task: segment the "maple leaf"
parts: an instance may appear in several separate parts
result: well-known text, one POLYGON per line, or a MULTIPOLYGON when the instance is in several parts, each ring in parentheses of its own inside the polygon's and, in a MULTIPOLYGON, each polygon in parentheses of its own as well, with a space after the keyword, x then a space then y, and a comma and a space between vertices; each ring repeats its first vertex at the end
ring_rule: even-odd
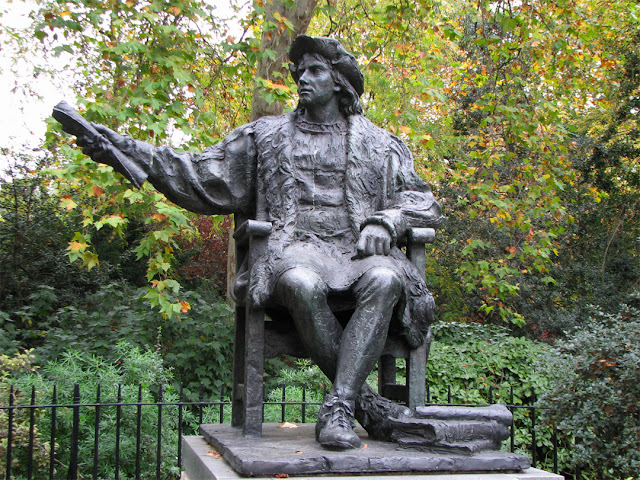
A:
POLYGON ((94 184, 93 186, 92 184, 92 193, 95 197, 99 197, 103 195, 104 193, 104 189, 94 184))
POLYGON ((77 252, 84 251, 88 246, 88 244, 86 243, 75 241, 70 241, 69 244, 68 250, 72 251, 73 252, 77 252))
POLYGON ((70 196, 66 195, 61 201, 61 206, 67 210, 68 211, 73 210, 77 205, 75 201, 70 196))

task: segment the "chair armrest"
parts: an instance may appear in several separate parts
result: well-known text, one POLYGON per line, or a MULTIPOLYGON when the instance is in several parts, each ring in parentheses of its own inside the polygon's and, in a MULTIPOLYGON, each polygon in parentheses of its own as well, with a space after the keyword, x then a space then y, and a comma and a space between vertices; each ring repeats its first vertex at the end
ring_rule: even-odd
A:
POLYGON ((410 228, 407 232, 407 238, 406 253, 408 258, 416 267, 423 281, 426 281, 426 273, 425 269, 426 265, 425 252, 425 243, 433 243, 435 240, 435 229, 431 228, 410 228))
POLYGON ((270 235, 273 229, 272 223, 255 220, 247 220, 236 229, 233 235, 234 239, 240 244, 244 244, 248 242, 251 237, 266 237, 270 235))
POLYGON ((418 244, 422 244, 431 243, 435 242, 436 232, 434 228, 419 228, 409 228, 407 232, 407 243, 418 244))

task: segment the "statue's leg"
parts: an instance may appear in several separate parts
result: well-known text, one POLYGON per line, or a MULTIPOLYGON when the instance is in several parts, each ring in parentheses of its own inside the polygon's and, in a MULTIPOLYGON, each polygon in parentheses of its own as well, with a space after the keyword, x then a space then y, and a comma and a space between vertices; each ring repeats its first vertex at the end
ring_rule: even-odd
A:
POLYGON ((402 280, 396 272, 386 267, 376 267, 366 272, 358 281, 354 287, 356 303, 356 309, 343 333, 338 354, 337 371, 333 387, 338 397, 351 401, 355 399, 370 372, 375 365, 385 345, 390 321, 396 304, 402 292, 402 280))
POLYGON ((401 293, 402 281, 393 270, 378 266, 364 274, 354 286, 356 309, 344 332, 327 303, 328 287, 319 275, 309 269, 297 268, 289 270, 281 276, 276 287, 276 301, 289 309, 302 340, 314 360, 328 377, 334 381, 332 390, 324 399, 316 426, 316 437, 324 447, 344 449, 359 447, 360 440, 353 430, 354 426, 355 399, 368 375, 381 353, 384 346, 392 313, 401 293))
POLYGON ((287 271, 280 277, 276 286, 276 300, 288 309, 294 321, 298 333, 309 354, 331 381, 335 379, 336 362, 342 331, 342 327, 331 310, 327 302, 328 288, 326 284, 318 274, 306 268, 295 268, 287 271))
MULTIPOLYGON (((332 382, 336 375, 337 360, 341 338, 343 333, 342 328, 329 306, 327 301, 328 287, 319 275, 309 269, 295 268, 283 273, 276 286, 276 300, 288 309, 294 320, 297 330, 311 357, 332 382)), ((355 401, 338 397, 333 390, 326 396, 320 409, 316 426, 316 438, 321 445, 326 448, 343 449, 360 447, 360 439, 354 431, 355 423, 354 417, 355 401)))

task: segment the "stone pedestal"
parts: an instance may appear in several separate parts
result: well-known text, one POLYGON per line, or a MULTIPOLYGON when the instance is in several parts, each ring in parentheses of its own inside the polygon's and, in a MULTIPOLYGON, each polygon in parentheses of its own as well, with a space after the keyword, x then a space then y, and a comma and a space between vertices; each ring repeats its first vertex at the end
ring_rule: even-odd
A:
POLYGON ((265 424, 263 438, 247 438, 242 436, 241 430, 225 425, 205 425, 201 427, 202 437, 183 437, 183 464, 185 468, 185 480, 223 480, 256 476, 271 478, 282 478, 288 476, 313 479, 317 478, 328 479, 383 478, 387 480, 406 480, 410 478, 424 478, 430 480, 562 480, 563 477, 529 468, 529 460, 525 457, 505 452, 483 452, 472 455, 448 455, 398 448, 394 444, 370 440, 364 431, 357 431, 364 443, 361 449, 347 451, 333 451, 322 449, 315 441, 314 424, 302 424, 295 428, 282 428, 276 424, 265 424))

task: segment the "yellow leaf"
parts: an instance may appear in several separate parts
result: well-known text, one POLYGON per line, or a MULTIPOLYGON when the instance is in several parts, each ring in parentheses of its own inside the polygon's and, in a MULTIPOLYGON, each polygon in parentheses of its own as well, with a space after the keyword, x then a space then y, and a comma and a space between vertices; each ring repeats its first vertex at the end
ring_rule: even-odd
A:
POLYGON ((68 211, 74 209, 77 205, 71 197, 72 196, 65 196, 61 201, 61 206, 67 210, 68 211))
POLYGON ((281 424, 280 423, 279 428, 285 428, 292 429, 299 428, 299 426, 294 423, 286 422, 285 422, 281 424))
POLYGON ((85 266, 90 270, 94 267, 99 265, 99 261, 97 255, 93 253, 89 252, 85 252, 82 257, 83 261, 83 266, 85 266))
POLYGON ((77 252, 80 251, 84 251, 88 246, 88 244, 86 243, 75 241, 70 241, 69 244, 68 250, 77 252))

